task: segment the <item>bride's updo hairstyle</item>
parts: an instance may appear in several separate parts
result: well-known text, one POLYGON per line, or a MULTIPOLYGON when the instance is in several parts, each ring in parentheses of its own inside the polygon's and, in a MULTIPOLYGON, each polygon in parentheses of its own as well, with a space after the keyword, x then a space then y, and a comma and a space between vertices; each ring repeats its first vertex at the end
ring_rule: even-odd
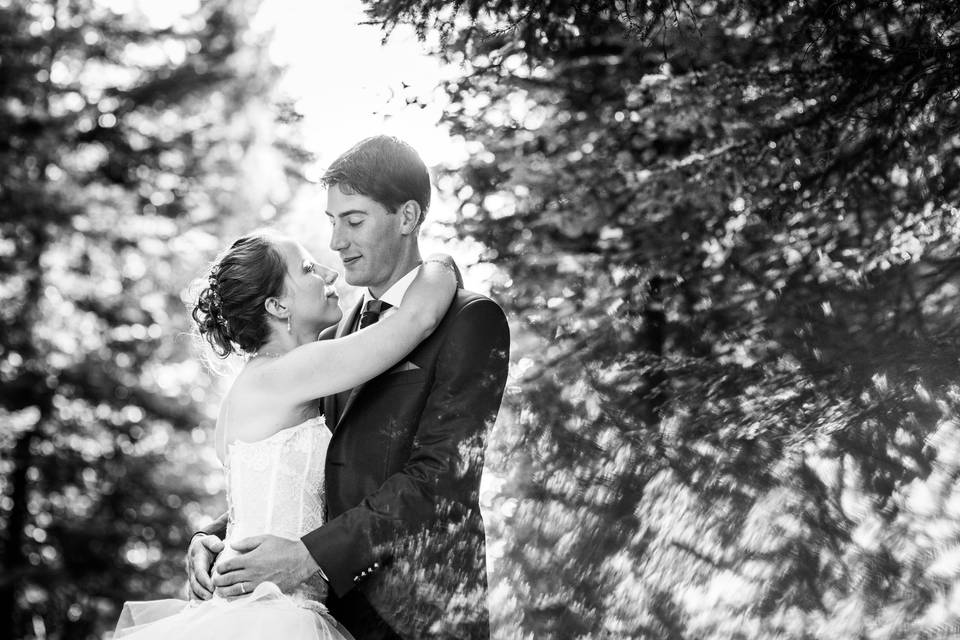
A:
POLYGON ((252 354, 259 350, 269 338, 268 314, 264 306, 266 299, 283 294, 286 270, 285 258, 272 242, 279 236, 270 230, 258 230, 239 238, 213 262, 209 270, 206 285, 200 292, 191 314, 203 339, 209 343, 217 355, 223 358, 233 353, 252 354))

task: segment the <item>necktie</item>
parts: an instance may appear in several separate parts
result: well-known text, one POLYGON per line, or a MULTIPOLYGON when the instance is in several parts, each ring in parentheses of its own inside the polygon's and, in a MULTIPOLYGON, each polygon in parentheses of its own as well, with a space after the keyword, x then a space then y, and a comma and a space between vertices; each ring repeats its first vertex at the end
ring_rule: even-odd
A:
POLYGON ((393 306, 381 300, 369 300, 364 306, 359 321, 359 329, 362 329, 372 324, 376 323, 379 319, 381 314, 393 306))

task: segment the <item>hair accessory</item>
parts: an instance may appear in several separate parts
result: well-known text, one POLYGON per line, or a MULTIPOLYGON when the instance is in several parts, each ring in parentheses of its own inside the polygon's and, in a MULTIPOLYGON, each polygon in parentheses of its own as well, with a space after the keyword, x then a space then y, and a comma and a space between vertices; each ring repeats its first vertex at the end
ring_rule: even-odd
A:
POLYGON ((208 287, 210 294, 210 312, 217 323, 221 325, 225 326, 226 322, 222 314, 222 299, 219 290, 218 272, 214 271, 208 277, 208 287))
POLYGON ((219 292, 218 281, 215 275, 211 274, 208 278, 208 287, 212 295, 216 297, 219 301, 219 292))

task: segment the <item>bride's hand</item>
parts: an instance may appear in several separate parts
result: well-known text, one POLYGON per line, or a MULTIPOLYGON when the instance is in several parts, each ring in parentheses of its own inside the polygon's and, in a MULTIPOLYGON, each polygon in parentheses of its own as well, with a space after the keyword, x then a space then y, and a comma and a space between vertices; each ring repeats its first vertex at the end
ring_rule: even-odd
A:
POLYGON ((217 536, 200 534, 193 537, 189 546, 186 561, 190 592, 191 598, 206 600, 212 597, 214 589, 214 584, 211 575, 211 568, 217 556, 224 548, 223 542, 217 536))

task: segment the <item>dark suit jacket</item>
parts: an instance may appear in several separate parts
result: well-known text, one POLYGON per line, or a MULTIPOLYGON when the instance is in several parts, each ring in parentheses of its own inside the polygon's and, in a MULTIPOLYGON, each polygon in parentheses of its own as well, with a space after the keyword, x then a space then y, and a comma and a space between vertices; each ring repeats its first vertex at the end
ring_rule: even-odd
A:
MULTIPOLYGON (((332 592, 329 609, 357 638, 390 637, 390 630, 409 638, 434 637, 489 637, 484 531, 477 499, 486 438, 498 412, 506 380, 509 351, 509 331, 504 313, 495 302, 479 294, 460 290, 436 331, 395 368, 355 389, 323 400, 326 421, 333 434, 327 456, 325 484, 328 523, 301 538, 329 579, 332 592), (385 630, 365 622, 378 617, 390 627, 385 630)), ((354 328, 360 305, 335 330, 339 336, 354 328)))

